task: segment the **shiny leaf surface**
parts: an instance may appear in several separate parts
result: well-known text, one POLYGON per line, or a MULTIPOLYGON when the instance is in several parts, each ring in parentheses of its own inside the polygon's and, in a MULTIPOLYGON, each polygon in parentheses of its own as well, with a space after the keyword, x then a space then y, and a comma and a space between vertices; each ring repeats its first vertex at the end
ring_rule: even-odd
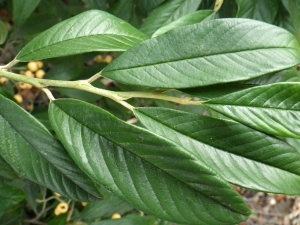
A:
POLYGON ((204 86, 221 83, 246 80, 291 67, 300 63, 300 55, 299 46, 296 39, 292 34, 281 28, 258 21, 246 19, 222 19, 208 21, 175 29, 165 34, 144 42, 139 45, 134 47, 123 54, 106 67, 102 73, 104 76, 119 82, 134 85, 167 88, 186 88, 204 86), (163 52, 162 49, 168 49, 163 52))
POLYGON ((253 128, 273 135, 287 137, 300 138, 300 83, 296 82, 289 82, 285 83, 280 83, 261 86, 240 91, 213 99, 205 103, 206 106, 237 121, 253 128))
POLYGON ((260 191, 296 195, 300 194, 300 157, 298 152, 292 147, 284 142, 235 122, 216 119, 201 115, 182 112, 164 108, 139 108, 135 110, 135 114, 139 119, 149 130, 154 131, 158 134, 169 139, 179 145, 183 147, 198 160, 206 163, 212 169, 219 173, 223 178, 232 183, 244 187, 260 191))
POLYGON ((118 119, 107 112, 95 106, 77 100, 63 99, 50 102, 50 120, 56 133, 78 166, 97 182, 102 185, 124 201, 145 212, 170 221, 188 224, 211 224, 215 223, 222 224, 235 223, 246 218, 249 212, 247 207, 234 189, 220 178, 215 172, 207 168, 204 164, 192 159, 189 154, 168 141, 145 130, 126 123, 118 119))
POLYGON ((95 51, 125 51, 135 45, 147 39, 146 36, 124 21, 105 12, 97 10, 90 10, 73 17, 58 24, 47 30, 35 38, 24 47, 17 56, 15 60, 22 61, 29 61, 78 54, 95 51))
POLYGON ((96 201, 100 195, 97 187, 76 165, 71 159, 66 151, 58 141, 50 134, 48 130, 33 117, 22 109, 16 104, 0 95, 0 154, 11 167, 17 172, 19 176, 27 178, 37 183, 47 187, 57 192, 66 197, 83 201, 96 201))

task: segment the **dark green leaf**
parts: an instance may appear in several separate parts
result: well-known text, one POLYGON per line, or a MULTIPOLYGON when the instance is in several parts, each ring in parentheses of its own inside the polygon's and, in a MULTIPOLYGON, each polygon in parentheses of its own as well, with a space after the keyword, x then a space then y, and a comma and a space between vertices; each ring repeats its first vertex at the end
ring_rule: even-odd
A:
POLYGON ((35 9, 37 7, 41 0, 21 0, 23 1, 17 0, 13 0, 13 14, 14 24, 16 27, 20 27, 27 19, 30 15, 35 9))
POLYGON ((249 211, 237 193, 213 171, 207 168, 204 164, 192 159, 190 155, 167 140, 145 130, 123 122, 100 108, 77 100, 63 99, 51 101, 49 112, 51 124, 71 156, 80 168, 85 171, 88 175, 124 201, 145 212, 170 221, 188 224, 211 224, 216 223, 221 224, 236 223, 245 219, 249 211))
POLYGON ((165 1, 166 0, 135 0, 136 3, 139 8, 140 9, 144 12, 148 12, 155 8, 165 1))
POLYGON ((90 225, 157 225, 156 219, 155 217, 147 216, 142 217, 140 216, 129 216, 124 218, 116 220, 106 220, 98 222, 91 223, 90 225))
POLYGON ((132 14, 133 4, 134 3, 133 0, 119 0, 110 8, 109 12, 114 15, 123 20, 128 21, 130 20, 132 14))
POLYGON ((246 19, 223 19, 208 21, 175 29, 165 34, 149 40, 127 51, 116 59, 103 70, 102 75, 118 82, 134 85, 168 88, 184 88, 204 86, 221 83, 246 80, 294 66, 300 63, 300 53, 299 46, 295 38, 292 34, 281 28, 258 21, 246 19), (167 51, 161 51, 167 47, 167 51))
POLYGON ((67 224, 67 220, 68 214, 61 214, 63 215, 59 215, 55 217, 50 221, 49 222, 47 225, 65 225, 67 224))
POLYGON ((249 88, 260 85, 276 83, 283 82, 300 82, 300 74, 295 67, 290 69, 281 71, 274 74, 274 73, 260 77, 256 78, 243 82, 236 82, 221 84, 212 85, 203 87, 197 88, 182 89, 183 92, 191 95, 207 99, 214 98, 220 96, 221 96, 249 88))
POLYGON ((300 138, 300 83, 286 82, 288 83, 278 83, 256 87, 251 88, 223 96, 205 102, 205 106, 206 106, 239 122, 258 130, 277 136, 300 138))
POLYGON ((126 212, 134 210, 133 209, 133 207, 123 202, 119 199, 115 197, 113 198, 108 198, 96 203, 89 203, 81 213, 78 217, 86 221, 93 221, 100 218, 111 217, 112 214, 117 213, 122 214, 126 212))
POLYGON ((215 15, 214 11, 212 10, 203 10, 193 13, 189 14, 178 19, 162 27, 155 32, 152 36, 153 37, 155 37, 167 32, 168 31, 173 29, 176 28, 192 24, 198 23, 200 22, 209 20, 214 19, 215 15))
POLYGON ((7 37, 8 31, 6 24, 2 21, 0 19, 0 45, 4 43, 5 42, 7 37))
POLYGON ((0 187, 0 212, 3 212, 16 205, 21 202, 25 200, 25 196, 23 192, 21 190, 10 185, 3 185, 1 186, 0 187))
POLYGON ((244 18, 254 19, 269 23, 273 23, 277 14, 279 6, 279 0, 271 0, 273 1, 267 0, 236 0, 238 7, 237 17, 244 18))
POLYGON ((202 0, 167 0, 161 5, 153 10, 148 17, 141 27, 140 30, 150 37, 151 37, 154 32, 161 27, 183 16, 196 11, 202 0))
POLYGON ((295 30, 295 33, 294 33, 297 37, 299 44, 300 42, 300 16, 299 12, 300 8, 300 0, 282 0, 282 2, 287 10, 288 10, 292 24, 295 30))
POLYGON ((79 169, 59 142, 50 134, 48 130, 33 117, 22 109, 16 104, 0 95, 0 154, 21 177, 27 178, 37 183, 47 187, 69 198, 84 201, 90 201, 97 200, 100 196, 98 186, 83 172, 79 169))
POLYGON ((49 61, 48 63, 50 63, 52 67, 48 73, 47 71, 46 79, 63 80, 71 80, 76 78, 82 72, 84 63, 82 55, 78 55, 76 56, 72 56, 68 57, 58 58, 50 60, 49 61))
POLYGON ((19 177, 17 175, 11 166, 1 157, 1 154, 0 157, 0 177, 11 180, 13 180, 19 177))
POLYGON ((147 39, 146 36, 125 22, 105 12, 97 10, 90 10, 73 17, 58 24, 49 29, 38 36, 26 45, 17 56, 15 60, 22 61, 26 61, 37 60, 56 57, 78 54, 95 51, 125 51, 135 45, 147 39))
POLYGON ((0 217, 0 224, 3 225, 12 225, 21 224, 21 220, 22 220, 24 216, 24 211, 23 213, 24 206, 21 204, 19 204, 6 211, 5 214, 0 217))
POLYGON ((178 145, 183 147, 198 160, 206 163, 212 169, 216 171, 224 178, 230 182, 246 188, 267 192, 282 193, 293 195, 298 195, 300 192, 300 157, 298 152, 292 147, 284 142, 235 122, 221 120, 199 115, 161 108, 139 108, 134 111, 141 122, 150 130, 155 132, 160 135, 169 139, 178 145))
POLYGON ((104 10, 105 12, 107 5, 106 7, 107 3, 107 0, 83 0, 84 3, 90 7, 88 8, 95 9, 104 10))

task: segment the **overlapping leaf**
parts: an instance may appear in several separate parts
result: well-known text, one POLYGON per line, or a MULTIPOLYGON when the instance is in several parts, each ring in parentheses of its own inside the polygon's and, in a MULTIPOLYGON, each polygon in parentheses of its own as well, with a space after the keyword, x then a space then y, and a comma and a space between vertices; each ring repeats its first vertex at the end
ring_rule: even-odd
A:
POLYGON ((284 142, 235 122, 220 120, 195 114, 187 113, 164 108, 139 108, 135 110, 135 114, 139 119, 149 130, 154 131, 158 134, 169 139, 185 149, 197 159, 205 163, 214 170, 230 182, 244 187, 265 192, 282 193, 293 195, 298 195, 300 192, 300 157, 298 152, 292 147, 284 142))
POLYGON ((66 197, 83 201, 95 201, 101 196, 97 185, 79 169, 62 146, 39 122, 13 102, 5 98, 0 95, 0 154, 11 167, 21 176, 29 179, 37 183, 47 187, 61 194, 66 197))
POLYGON ((153 10, 142 25, 140 29, 141 31, 150 37, 151 37, 154 32, 161 27, 173 21, 178 19, 183 16, 196 11, 202 0, 168 0, 158 7, 153 10))
POLYGON ((255 19, 260 20, 264 22, 273 23, 277 14, 279 6, 279 0, 275 0, 271 1, 267 0, 258 0, 260 1, 254 0, 236 0, 238 7, 237 17, 255 19))
POLYGON ((294 36, 285 30, 262 22, 246 19, 223 19, 204 22, 175 29, 165 34, 149 40, 127 51, 105 68, 102 75, 122 83, 144 86, 168 88, 188 88, 229 82, 246 80, 291 67, 300 63, 300 55, 299 46, 294 36))
POLYGON ((85 171, 88 175, 108 189, 123 200, 128 202, 140 210, 167 220, 187 224, 232 224, 244 219, 248 213, 247 207, 234 190, 213 171, 207 168, 205 164, 192 159, 190 155, 167 140, 145 130, 125 123, 98 107, 76 100, 65 99, 53 101, 50 106, 50 120, 54 129, 71 156, 81 169, 85 171))
POLYGON ((285 83, 278 83, 256 87, 219 97, 206 102, 205 105, 210 108, 233 119, 253 128, 273 135, 296 138, 300 138, 300 83, 296 82, 289 82, 285 83))
POLYGON ((21 0, 23 1, 17 0, 13 0, 13 13, 14 25, 17 27, 21 26, 28 18, 32 12, 33 12, 40 2, 42 0, 21 0))
POLYGON ((2 21, 0 19, 0 45, 4 43, 5 42, 7 37, 8 31, 6 24, 2 21))
POLYGON ((124 21, 105 12, 97 10, 90 10, 73 17, 58 24, 47 30, 35 38, 25 46, 17 56, 15 60, 22 61, 27 61, 43 59, 55 57, 71 55, 95 51, 125 51, 135 45, 147 39, 145 35, 124 21))
POLYGON ((213 19, 214 19, 215 15, 214 11, 212 10, 202 10, 194 13, 189 14, 178 19, 162 27, 155 32, 152 36, 153 37, 155 37, 167 32, 167 31, 180 27, 188 25, 197 23, 208 20, 213 19))

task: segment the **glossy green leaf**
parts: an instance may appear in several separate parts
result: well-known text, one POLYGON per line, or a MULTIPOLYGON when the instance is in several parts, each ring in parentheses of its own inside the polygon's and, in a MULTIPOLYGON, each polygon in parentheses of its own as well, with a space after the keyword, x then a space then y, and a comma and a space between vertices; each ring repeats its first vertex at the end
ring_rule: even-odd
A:
POLYGON ((261 85, 276 83, 283 82, 300 82, 300 74, 295 67, 285 70, 275 73, 273 73, 263 76, 242 82, 233 82, 229 83, 212 85, 208 86, 195 88, 183 89, 181 91, 188 94, 206 99, 214 98, 235 92, 256 86, 261 85))
POLYGON ((207 101, 204 105, 237 121, 253 128, 273 135, 287 137, 300 138, 300 83, 296 82, 288 82, 286 83, 278 83, 256 87, 244 90, 223 96, 207 101))
POLYGON ((217 172, 225 179, 234 184, 251 189, 260 191, 296 195, 300 194, 300 155, 294 148, 284 142, 235 122, 216 119, 201 115, 188 113, 162 108, 139 108, 135 110, 135 114, 142 123, 149 129, 181 146, 196 159, 206 163, 209 167, 217 172))
POLYGON ((238 11, 236 16, 241 18, 245 18, 254 19, 269 23, 273 23, 277 14, 279 6, 279 0, 271 0, 273 1, 267 0, 236 0, 236 2, 238 6, 238 11))
POLYGON ((140 9, 144 12, 148 12, 155 8, 164 2, 166 0, 135 0, 135 2, 139 8, 140 9))
POLYGON ((300 63, 300 53, 299 46, 295 38, 292 34, 281 28, 258 21, 246 19, 221 19, 208 21, 175 29, 165 34, 149 40, 129 50, 117 58, 102 71, 102 75, 116 81, 127 84, 153 87, 170 88, 184 88, 204 86, 221 83, 246 80, 294 66, 300 63))
POLYGON ((197 23, 209 20, 214 19, 215 15, 214 11, 212 10, 202 10, 194 13, 189 14, 178 19, 162 27, 155 32, 152 36, 153 37, 155 37, 167 32, 175 28, 176 28, 197 23))
POLYGON ((23 1, 17 0, 13 0, 13 14, 14 24, 16 27, 20 27, 28 18, 38 5, 39 4, 41 0, 21 0, 23 1))
POLYGON ((1 157, 1 154, 0 156, 0 177, 11 180, 19 178, 18 177, 17 175, 11 166, 1 157))
POLYGON ((0 154, 11 167, 17 172, 19 176, 27 178, 37 183, 47 187, 69 198, 84 201, 96 201, 100 196, 98 186, 83 172, 79 169, 59 142, 50 134, 48 130, 33 117, 22 109, 16 104, 0 95, 0 154))
POLYGON ((212 224, 216 223, 221 224, 236 223, 245 219, 249 212, 247 207, 236 192, 213 171, 209 169, 202 163, 191 159, 190 155, 170 142, 141 128, 125 123, 98 107, 76 100, 62 99, 51 102, 49 112, 51 123, 57 135, 67 149, 70 155, 80 168, 86 172, 89 176, 124 201, 145 212, 170 221, 187 224, 212 224))
POLYGON ((135 45, 147 39, 145 35, 140 32, 127 23, 105 12, 97 10, 90 10, 73 17, 58 24, 47 30, 35 38, 25 46, 17 56, 15 60, 22 61, 26 61, 37 60, 56 57, 78 54, 95 51, 125 51, 135 45))
POLYGON ((141 31, 150 37, 151 37, 154 32, 161 27, 183 16, 196 11, 202 1, 203 0, 169 0, 167 1, 166 1, 161 5, 153 10, 142 25, 140 29, 141 31))
POLYGON ((6 24, 2 21, 0 19, 0 45, 4 43, 5 42, 7 37, 8 31, 6 24))

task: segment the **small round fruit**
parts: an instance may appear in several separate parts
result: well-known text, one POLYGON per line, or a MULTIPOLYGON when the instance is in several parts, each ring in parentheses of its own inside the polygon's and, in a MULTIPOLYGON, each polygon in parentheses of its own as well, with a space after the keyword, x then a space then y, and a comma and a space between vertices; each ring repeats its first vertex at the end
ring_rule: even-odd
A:
POLYGON ((121 215, 117 213, 116 213, 112 215, 111 219, 120 219, 121 217, 121 215))
POLYGON ((103 61, 103 56, 102 55, 98 55, 93 59, 98 63, 104 62, 103 61))
POLYGON ((33 72, 29 70, 28 70, 25 72, 24 73, 25 76, 33 78, 34 76, 33 72))
POLYGON ((7 83, 8 79, 4 77, 0 77, 0 84, 2 85, 7 83))
POLYGON ((86 202, 81 202, 81 205, 84 207, 86 207, 88 203, 86 202))
POLYGON ((104 62, 106 62, 108 64, 112 62, 113 58, 111 55, 107 55, 106 57, 105 55, 104 62))
POLYGON ((61 197, 61 195, 59 193, 55 192, 54 191, 54 195, 57 197, 61 197))
POLYGON ((20 94, 16 94, 15 96, 14 94, 14 98, 19 104, 23 102, 23 98, 20 94))
POLYGON ((39 69, 41 69, 43 66, 44 65, 42 61, 36 61, 36 63, 39 69))
POLYGON ((38 64, 35 62, 30 62, 27 64, 27 68, 32 72, 36 72, 39 68, 38 69, 38 64))
POLYGON ((36 78, 42 79, 45 75, 45 71, 41 69, 39 69, 35 74, 36 78))
POLYGON ((54 214, 55 212, 55 215, 63 214, 67 212, 68 210, 68 204, 64 202, 60 202, 62 203, 59 203, 55 209, 54 214))
POLYGON ((25 83, 21 82, 18 84, 19 88, 24 90, 27 89, 31 89, 32 87, 32 85, 30 84, 25 83))

